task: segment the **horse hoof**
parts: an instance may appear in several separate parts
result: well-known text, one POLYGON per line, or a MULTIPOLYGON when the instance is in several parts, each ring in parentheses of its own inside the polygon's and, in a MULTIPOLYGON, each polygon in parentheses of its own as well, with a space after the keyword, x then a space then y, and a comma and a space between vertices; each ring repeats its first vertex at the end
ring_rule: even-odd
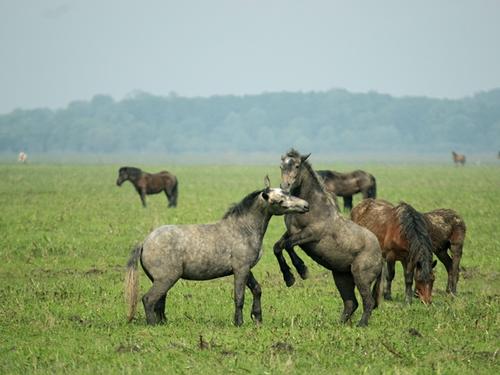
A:
POLYGON ((366 327, 368 326, 368 322, 362 320, 356 325, 359 327, 366 327))
POLYGON ((304 280, 309 278, 309 271, 307 267, 306 267, 300 271, 299 272, 300 277, 304 280))
POLYGON ((384 299, 388 301, 392 301, 392 297, 391 294, 384 294, 384 299))
POLYGON ((295 281, 295 277, 292 275, 288 276, 290 277, 285 277, 284 280, 286 284, 287 287, 290 287, 294 285, 295 281))

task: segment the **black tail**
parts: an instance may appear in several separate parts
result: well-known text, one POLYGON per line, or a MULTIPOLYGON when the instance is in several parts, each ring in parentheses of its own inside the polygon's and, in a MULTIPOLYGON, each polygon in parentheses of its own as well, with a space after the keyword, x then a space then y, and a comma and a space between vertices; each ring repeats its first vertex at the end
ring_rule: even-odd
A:
POLYGON ((376 180, 374 176, 372 175, 370 175, 372 183, 367 192, 367 197, 370 198, 376 198, 377 194, 377 189, 376 180))

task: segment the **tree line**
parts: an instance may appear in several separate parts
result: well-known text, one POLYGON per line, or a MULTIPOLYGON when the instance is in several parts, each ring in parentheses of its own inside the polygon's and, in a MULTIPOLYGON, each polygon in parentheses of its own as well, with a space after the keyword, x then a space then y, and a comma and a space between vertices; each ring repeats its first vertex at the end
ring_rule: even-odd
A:
POLYGON ((7 114, 0 115, 0 152, 58 152, 107 153, 127 152, 196 153, 221 152, 282 152, 290 147, 317 152, 364 152, 405 151, 418 152, 439 151, 448 152, 452 149, 467 151, 497 151, 500 145, 500 89, 479 93, 473 96, 455 100, 420 97, 395 97, 374 92, 364 93, 353 93, 340 89, 323 92, 283 92, 241 96, 181 97, 177 95, 157 96, 138 91, 117 102, 108 95, 96 95, 89 101, 74 101, 65 108, 55 110, 46 108, 26 110, 19 109, 7 114))

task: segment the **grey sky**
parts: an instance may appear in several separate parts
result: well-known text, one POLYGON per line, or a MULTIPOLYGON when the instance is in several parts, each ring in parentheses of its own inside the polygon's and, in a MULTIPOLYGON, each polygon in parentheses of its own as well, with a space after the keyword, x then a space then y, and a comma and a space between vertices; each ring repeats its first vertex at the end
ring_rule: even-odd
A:
POLYGON ((260 93, 266 91, 305 91, 344 88, 358 93, 373 90, 398 96, 415 95, 457 98, 500 86, 500 1, 464 0, 375 1, 265 0, 148 0, 142 1, 108 0, 0 0, 0 114, 16 108, 63 107, 73 100, 88 99, 99 93, 112 95, 117 101, 136 89, 163 96, 173 91, 181 95, 192 96, 199 95, 260 93))

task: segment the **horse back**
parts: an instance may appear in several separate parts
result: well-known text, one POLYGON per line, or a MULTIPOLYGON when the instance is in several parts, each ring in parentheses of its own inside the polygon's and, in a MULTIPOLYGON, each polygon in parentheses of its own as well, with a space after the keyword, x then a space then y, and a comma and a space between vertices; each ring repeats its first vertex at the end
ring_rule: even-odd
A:
POLYGON ((445 247, 450 243, 463 243, 466 232, 466 226, 464 220, 454 210, 448 209, 437 209, 423 214, 427 225, 427 228, 435 249, 439 249, 445 247))

